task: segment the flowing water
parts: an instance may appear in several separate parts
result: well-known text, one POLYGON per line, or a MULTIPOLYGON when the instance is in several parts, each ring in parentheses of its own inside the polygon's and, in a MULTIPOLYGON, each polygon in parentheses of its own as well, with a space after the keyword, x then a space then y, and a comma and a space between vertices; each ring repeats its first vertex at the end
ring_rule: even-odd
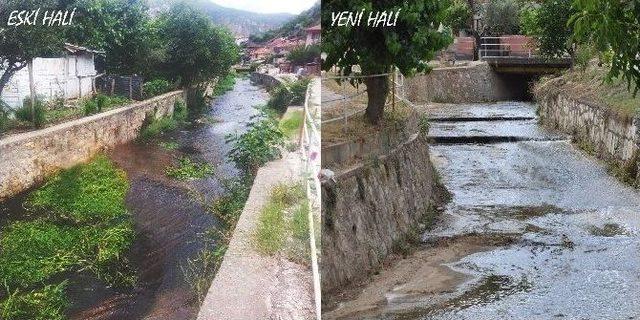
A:
MULTIPOLYGON (((108 154, 127 173, 131 185, 126 200, 127 206, 133 217, 137 236, 130 256, 140 281, 133 290, 117 290, 108 288, 89 274, 72 274, 67 293, 72 303, 69 313, 71 319, 194 319, 197 315, 198 303, 194 292, 189 285, 189 279, 183 277, 182 267, 206 245, 214 247, 215 243, 206 240, 203 233, 221 226, 213 215, 207 209, 206 204, 214 200, 224 192, 221 181, 238 175, 238 171, 226 156, 232 146, 225 141, 228 134, 242 133, 258 111, 254 106, 264 105, 269 97, 266 91, 250 83, 249 79, 237 78, 234 88, 216 99, 202 118, 190 125, 168 135, 159 140, 177 142, 177 150, 164 150, 155 139, 148 143, 133 142, 118 146, 108 154), (175 159, 183 156, 209 163, 214 167, 214 174, 207 178, 181 183, 165 176, 165 168, 175 163, 175 159)), ((20 212, 22 199, 15 199, 3 205, 6 212, 20 212)))
POLYGON ((430 147, 434 164, 452 197, 435 229, 424 233, 425 250, 432 250, 437 257, 439 249, 430 247, 439 240, 448 239, 452 242, 473 235, 483 235, 485 248, 464 253, 453 261, 444 264, 450 272, 463 275, 462 280, 436 294, 428 294, 431 282, 417 288, 414 281, 396 284, 385 291, 383 303, 362 318, 378 319, 634 319, 640 317, 640 238, 640 193, 609 175, 601 164, 576 148, 560 134, 543 129, 535 121, 535 107, 527 102, 430 107, 427 111, 433 119, 430 134, 438 142, 430 147), (490 239, 508 235, 514 239, 495 246, 490 239))

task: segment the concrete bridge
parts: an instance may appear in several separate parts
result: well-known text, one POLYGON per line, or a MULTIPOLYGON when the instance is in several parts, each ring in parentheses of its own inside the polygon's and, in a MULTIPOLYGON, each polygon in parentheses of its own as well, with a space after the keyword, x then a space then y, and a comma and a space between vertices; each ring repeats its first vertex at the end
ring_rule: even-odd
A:
POLYGON ((482 37, 479 52, 480 59, 487 62, 491 66, 495 72, 500 73, 531 75, 535 75, 555 73, 568 68, 572 66, 572 61, 571 57, 567 56, 556 58, 549 58, 541 56, 531 38, 519 35, 510 35, 512 36, 490 37, 482 37))

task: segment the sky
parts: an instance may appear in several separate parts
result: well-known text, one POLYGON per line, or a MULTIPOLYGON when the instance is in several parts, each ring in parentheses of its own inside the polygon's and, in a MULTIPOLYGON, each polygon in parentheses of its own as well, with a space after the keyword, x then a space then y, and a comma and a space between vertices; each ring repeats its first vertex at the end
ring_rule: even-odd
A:
POLYGON ((285 13, 298 14, 312 6, 317 0, 210 0, 213 2, 222 6, 238 9, 261 13, 285 13))

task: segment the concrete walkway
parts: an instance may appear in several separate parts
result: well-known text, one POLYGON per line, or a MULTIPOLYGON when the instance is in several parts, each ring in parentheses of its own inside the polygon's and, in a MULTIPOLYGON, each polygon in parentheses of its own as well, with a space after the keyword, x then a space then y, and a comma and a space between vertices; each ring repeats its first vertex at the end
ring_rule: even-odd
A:
POLYGON ((312 280, 311 270, 280 257, 264 256, 257 252, 253 243, 253 237, 261 210, 267 202, 273 187, 282 182, 294 181, 300 178, 301 166, 299 153, 288 153, 280 160, 269 163, 258 171, 251 191, 235 230, 222 264, 207 294, 199 312, 198 319, 203 320, 242 319, 314 319, 312 280))

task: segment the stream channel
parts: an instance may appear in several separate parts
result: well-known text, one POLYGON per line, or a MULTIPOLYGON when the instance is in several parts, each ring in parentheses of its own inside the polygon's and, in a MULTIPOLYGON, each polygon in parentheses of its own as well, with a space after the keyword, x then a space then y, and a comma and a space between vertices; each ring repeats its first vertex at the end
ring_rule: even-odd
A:
POLYGON ((575 147, 565 136, 541 127, 537 122, 534 105, 520 102, 504 102, 495 104, 447 105, 427 107, 426 111, 432 120, 429 134, 435 141, 430 148, 433 163, 452 196, 434 228, 423 234, 423 245, 417 252, 381 272, 350 301, 343 303, 327 318, 410 319, 636 319, 640 314, 640 213, 640 193, 611 176, 602 164, 575 147))
MULTIPOLYGON (((254 106, 264 105, 269 97, 264 89, 251 83, 248 78, 238 77, 232 90, 215 98, 210 107, 199 120, 166 135, 158 140, 178 143, 176 150, 168 150, 161 147, 156 139, 148 143, 132 142, 118 146, 106 153, 117 165, 126 171, 131 186, 125 202, 135 221, 136 239, 132 249, 131 258, 139 280, 133 289, 122 291, 111 289, 94 277, 80 273, 72 275, 67 292, 71 305, 67 315, 72 319, 195 319, 199 307, 195 293, 183 275, 182 267, 206 245, 215 246, 210 240, 205 240, 204 233, 221 225, 206 206, 224 193, 223 181, 237 176, 239 172, 226 156, 231 147, 225 138, 228 134, 243 133, 258 111, 254 106), (207 162, 214 168, 214 174, 202 179, 183 182, 166 177, 165 169, 183 156, 202 162, 207 162)), ((0 213, 19 217, 25 194, 0 204, 0 213)))

